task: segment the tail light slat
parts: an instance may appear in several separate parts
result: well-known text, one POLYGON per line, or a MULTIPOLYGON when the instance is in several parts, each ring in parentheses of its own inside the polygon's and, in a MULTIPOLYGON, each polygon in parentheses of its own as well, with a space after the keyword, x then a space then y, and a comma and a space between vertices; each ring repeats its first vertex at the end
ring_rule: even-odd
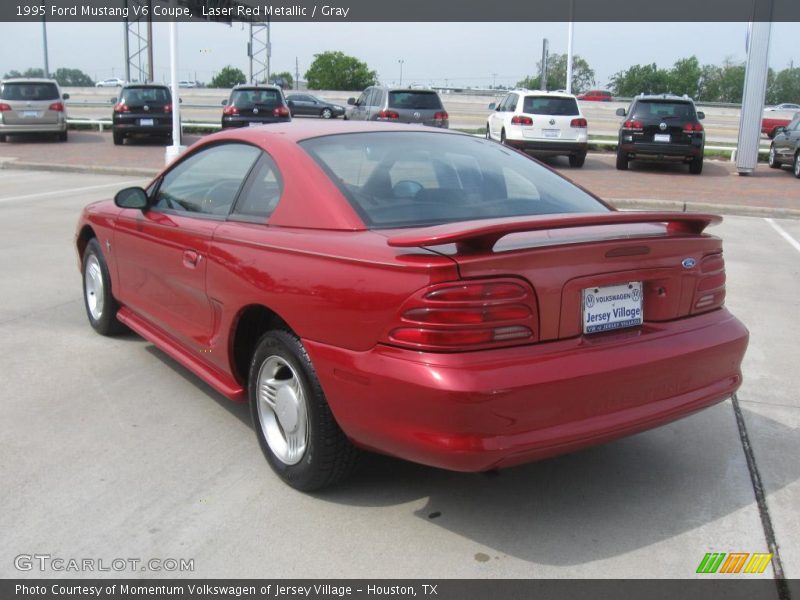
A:
POLYGON ((511 120, 511 124, 527 126, 533 126, 533 120, 531 117, 523 115, 515 115, 511 120))
POLYGON ((571 120, 570 126, 573 128, 586 128, 588 127, 588 123, 586 119, 584 118, 576 118, 571 120))
POLYGON ((396 111, 390 110, 383 110, 378 113, 377 118, 379 120, 399 120, 399 115, 396 111))
POLYGON ((726 292, 726 277, 724 260, 722 254, 713 254, 703 258, 699 266, 699 272, 692 303, 692 315, 721 307, 724 303, 726 292))
POLYGON ((7 112, 12 110, 12 107, 8 104, 4 103, 0 103, 0 112, 7 112))

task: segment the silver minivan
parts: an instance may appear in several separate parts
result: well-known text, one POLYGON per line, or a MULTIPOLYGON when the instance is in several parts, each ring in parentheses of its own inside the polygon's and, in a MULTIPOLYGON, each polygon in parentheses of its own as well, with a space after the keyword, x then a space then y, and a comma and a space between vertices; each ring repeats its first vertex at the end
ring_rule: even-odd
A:
POLYGON ((437 92, 433 90, 428 90, 372 86, 366 89, 358 98, 349 98, 345 119, 358 120, 384 121, 402 123, 415 123, 444 128, 449 128, 449 117, 437 92))
POLYGON ((64 101, 69 98, 69 94, 62 94, 56 81, 49 79, 27 78, 0 79, 0 142, 5 141, 8 136, 17 134, 42 133, 55 134, 60 141, 67 141, 67 125, 64 101))

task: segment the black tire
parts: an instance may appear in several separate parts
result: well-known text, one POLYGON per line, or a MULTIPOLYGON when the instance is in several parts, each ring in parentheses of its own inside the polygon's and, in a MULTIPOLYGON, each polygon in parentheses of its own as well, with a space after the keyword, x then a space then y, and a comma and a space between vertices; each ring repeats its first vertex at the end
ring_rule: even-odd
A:
POLYGON ((800 151, 798 151, 795 155, 794 159, 793 168, 793 173, 796 178, 800 179, 800 151))
POLYGON ((62 142, 67 142, 68 140, 68 133, 66 130, 58 134, 58 140, 62 142))
POLYGON ((92 238, 88 243, 84 252, 82 264, 82 271, 84 304, 88 320, 93 329, 101 335, 110 336, 124 333, 127 329, 116 317, 119 306, 113 295, 111 287, 111 281, 106 263, 102 253, 100 245, 96 238, 92 238), (93 275, 99 278, 101 285, 99 291, 96 286, 92 292, 86 280, 91 279, 93 275), (96 303, 92 309, 92 300, 102 303, 99 312, 96 303), (86 270, 91 268, 91 274, 86 270))
POLYGON ((320 112, 320 117, 324 119, 331 119, 333 116, 332 110, 329 108, 325 108, 320 112))
POLYGON ((508 145, 506 143, 506 138, 505 131, 503 128, 501 131, 500 139, 500 143, 504 145, 508 145))
POLYGON ((7 138, 7 136, 5 135, 0 135, 0 143, 2 143, 6 142, 7 138))
MULTIPOLYGON (((254 352, 249 371, 249 398, 254 427, 261 449, 274 472, 289 486, 302 491, 313 491, 336 484, 348 476, 356 466, 360 453, 349 441, 337 424, 328 404, 312 364, 299 338, 287 330, 272 330, 263 335, 254 352), (287 460, 278 456, 268 440, 268 434, 273 443, 288 439, 286 428, 277 415, 277 409, 280 405, 280 392, 274 391, 276 412, 270 409, 264 399, 269 397, 267 381, 274 381, 287 388, 287 382, 297 382, 302 393, 293 397, 298 407, 287 420, 295 427, 288 434, 296 433, 302 423, 305 432, 303 450, 287 460), (264 389, 264 396, 260 398, 259 389, 264 389)), ((296 407, 293 403, 289 409, 284 402, 283 415, 296 407)))
POLYGON ((691 174, 698 175, 702 173, 703 167, 703 157, 699 157, 697 158, 693 158, 689 164, 689 170, 691 174))
POLYGON ((770 147, 768 158, 768 166, 771 168, 776 169, 780 168, 780 164, 777 159, 775 151, 774 145, 773 143, 770 147))
POLYGON ((487 124, 485 133, 485 137, 487 140, 491 140, 490 129, 488 122, 487 124))
POLYGON ((574 155, 569 155, 569 161, 570 167, 575 168, 579 168, 583 167, 586 157, 586 153, 574 155))
POLYGON ((628 170, 629 164, 629 160, 626 154, 618 150, 616 156, 616 170, 628 170))
POLYGON ((124 141, 124 137, 121 133, 113 132, 113 141, 114 145, 122 145, 124 141))

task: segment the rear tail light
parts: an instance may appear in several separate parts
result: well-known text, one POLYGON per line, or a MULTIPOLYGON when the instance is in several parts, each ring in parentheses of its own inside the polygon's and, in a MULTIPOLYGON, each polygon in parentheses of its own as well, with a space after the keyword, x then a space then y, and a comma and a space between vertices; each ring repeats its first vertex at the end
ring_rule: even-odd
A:
POLYGON ((12 109, 10 105, 5 103, 0 103, 0 112, 4 112, 11 111, 12 109))
POLYGON ((172 112, 172 105, 171 103, 167 103, 164 107, 164 111, 168 113, 172 112))
POLYGON ((726 291, 725 287, 726 279, 724 258, 721 253, 707 256, 699 264, 699 275, 695 290, 691 312, 695 314, 715 309, 721 307, 724 303, 726 291))
POLYGON ((448 120, 449 116, 447 112, 444 111, 440 111, 435 113, 433 119, 437 122, 443 122, 448 120))
POLYGON ((273 109, 273 116, 276 117, 286 117, 290 116, 290 112, 288 108, 285 106, 280 106, 273 109))
POLYGON ((55 102, 51 104, 48 108, 49 111, 62 112, 64 112, 64 105, 63 103, 59 101, 60 102, 55 102))
POLYGON ((577 119, 572 119, 570 126, 573 128, 587 128, 588 126, 587 120, 584 118, 575 118, 577 119))
POLYGON ((377 116, 377 120, 399 120, 399 115, 396 111, 390 110, 384 110, 379 112, 377 116))
POLYGON ((641 122, 636 120, 626 120, 623 125, 623 129, 642 130, 643 126, 641 122))
POLYGON ((388 331, 385 341, 391 344, 431 351, 461 351, 506 346, 536 341, 535 330, 538 321, 536 305, 532 289, 526 284, 514 280, 496 279, 485 279, 459 283, 437 284, 416 292, 405 302, 388 331))
POLYGON ((511 124, 521 125, 528 126, 533 126, 533 121, 531 117, 522 115, 515 115, 511 120, 511 124))
POLYGON ((237 107, 233 105, 227 105, 223 110, 223 114, 228 116, 237 115, 239 114, 239 111, 237 107))
POLYGON ((684 125, 683 130, 685 132, 702 132, 704 129, 701 123, 688 123, 684 125))
POLYGON ((130 110, 128 106, 122 102, 118 102, 114 107, 114 112, 117 113, 121 113, 130 112, 130 110))

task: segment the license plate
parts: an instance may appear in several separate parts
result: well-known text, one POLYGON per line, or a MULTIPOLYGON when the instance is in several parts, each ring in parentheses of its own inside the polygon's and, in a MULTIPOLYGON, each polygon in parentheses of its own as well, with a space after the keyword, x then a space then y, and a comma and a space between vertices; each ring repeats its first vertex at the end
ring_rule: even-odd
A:
POLYGON ((262 124, 258 122, 250 122, 249 121, 248 126, 252 127, 254 126, 258 126, 262 124))
POLYGON ((140 126, 153 126, 154 124, 154 119, 140 119, 140 126))
POLYGON ((40 116, 39 115, 38 111, 23 111, 20 115, 24 118, 37 118, 40 116))
POLYGON ((638 326, 643 323, 642 298, 642 282, 630 282, 624 284, 587 288, 583 290, 583 332, 587 334, 638 326))
POLYGON ((556 129, 544 129, 543 132, 545 138, 558 138, 560 135, 560 130, 556 129))
POLYGON ((654 134, 654 142, 665 142, 670 143, 671 139, 669 134, 654 134))

